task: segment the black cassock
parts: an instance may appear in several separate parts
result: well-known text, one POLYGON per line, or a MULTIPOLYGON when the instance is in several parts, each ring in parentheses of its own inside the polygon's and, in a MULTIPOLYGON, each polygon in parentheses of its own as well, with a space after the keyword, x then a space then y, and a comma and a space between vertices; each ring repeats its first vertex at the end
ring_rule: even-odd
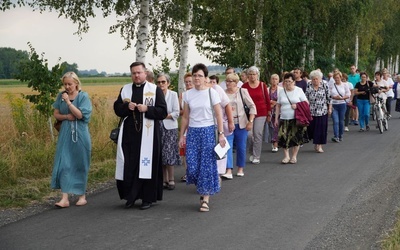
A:
MULTIPOLYGON (((122 148, 125 160, 124 165, 124 181, 117 180, 117 188, 121 199, 130 200, 134 201, 138 199, 148 202, 155 202, 162 199, 163 191, 163 177, 161 157, 161 138, 159 124, 158 120, 163 120, 167 115, 167 107, 163 93, 161 89, 157 86, 155 106, 148 106, 148 111, 144 113, 147 119, 155 120, 154 125, 153 155, 152 174, 151 179, 139 179, 139 167, 142 130, 144 129, 143 122, 141 118, 142 114, 136 109, 132 112, 128 107, 128 103, 121 99, 121 92, 114 104, 114 110, 117 116, 122 117, 126 117, 124 124, 122 142, 122 148)), ((137 104, 143 104, 143 91, 146 83, 138 87, 134 83, 132 86, 132 94, 131 101, 137 104)))

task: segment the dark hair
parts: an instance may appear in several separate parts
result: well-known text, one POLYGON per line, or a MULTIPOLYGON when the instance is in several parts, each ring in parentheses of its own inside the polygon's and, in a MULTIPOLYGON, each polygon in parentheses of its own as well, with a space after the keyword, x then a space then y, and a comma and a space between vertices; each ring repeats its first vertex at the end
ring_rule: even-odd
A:
POLYGON ((233 67, 228 67, 225 69, 225 73, 227 70, 233 69, 233 70, 235 74, 235 68, 233 67))
POLYGON ((303 72, 303 70, 301 68, 297 67, 293 69, 293 71, 298 70, 299 70, 301 75, 303 72))
POLYGON ((192 74, 193 74, 201 70, 204 72, 204 76, 207 77, 208 77, 208 69, 204 64, 200 63, 196 64, 195 64, 192 69, 192 74))
POLYGON ((146 67, 144 63, 142 62, 134 62, 130 65, 130 69, 132 69, 134 67, 138 66, 142 66, 145 71, 146 69, 146 67))
POLYGON ((360 72, 360 79, 362 75, 365 75, 368 79, 368 74, 365 72, 360 72))
POLYGON ((347 82, 348 78, 348 75, 346 73, 342 73, 342 78, 344 78, 347 82))
POLYGON ((285 80, 291 78, 292 78, 293 82, 295 79, 295 78, 293 74, 291 73, 286 73, 283 78, 285 80))
POLYGON ((219 77, 215 75, 213 75, 208 78, 211 80, 216 80, 217 83, 219 83, 219 77))
POLYGON ((382 73, 380 71, 376 71, 374 75, 377 76, 375 75, 380 75, 378 76, 382 77, 382 73))
POLYGON ((308 72, 304 71, 302 73, 302 77, 301 75, 302 78, 307 77, 308 79, 309 75, 308 72))

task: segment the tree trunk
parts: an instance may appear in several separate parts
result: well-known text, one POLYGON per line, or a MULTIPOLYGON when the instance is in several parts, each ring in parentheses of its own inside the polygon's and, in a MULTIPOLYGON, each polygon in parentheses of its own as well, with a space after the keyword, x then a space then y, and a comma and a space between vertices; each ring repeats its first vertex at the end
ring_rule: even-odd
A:
MULTIPOLYGON (((311 69, 314 69, 315 67, 315 52, 314 47, 310 49, 309 54, 309 65, 311 69)), ((314 33, 313 32, 310 36, 310 43, 313 44, 314 44, 313 41, 314 37, 314 33)))
POLYGON ((184 27, 182 33, 181 47, 180 54, 179 78, 178 89, 179 93, 181 93, 186 90, 185 89, 184 80, 184 76, 186 72, 187 63, 188 59, 188 51, 190 35, 192 18, 193 18, 193 0, 187 0, 187 16, 184 27))
POLYGON ((395 64, 395 68, 394 73, 397 74, 398 74, 399 66, 399 55, 397 55, 396 58, 395 64))
POLYGON ((359 46, 359 39, 358 34, 356 34, 355 49, 355 67, 358 68, 358 62, 359 46))
POLYGON ((257 6, 256 20, 255 35, 255 45, 254 62, 255 66, 260 67, 261 63, 261 56, 262 44, 263 36, 262 38, 263 30, 263 20, 264 12, 263 14, 264 4, 264 0, 259 0, 257 6))
POLYGON ((380 60, 381 62, 380 58, 377 58, 376 60, 375 71, 373 72, 376 72, 380 70, 380 60))
MULTIPOLYGON (((306 42, 304 42, 302 50, 303 50, 303 54, 301 62, 301 66, 304 70, 305 67, 306 55, 307 46, 306 42)), ((304 29, 303 32, 303 38, 307 36, 307 29, 304 29)))
MULTIPOLYGON (((136 61, 140 61, 141 62, 146 63, 146 56, 147 46, 149 38, 149 0, 141 0, 140 7, 140 16, 138 29, 136 46, 136 61)), ((131 3, 134 4, 134 2, 131 3)))
POLYGON ((334 42, 332 54, 332 69, 336 68, 335 67, 336 55, 336 42, 334 42))

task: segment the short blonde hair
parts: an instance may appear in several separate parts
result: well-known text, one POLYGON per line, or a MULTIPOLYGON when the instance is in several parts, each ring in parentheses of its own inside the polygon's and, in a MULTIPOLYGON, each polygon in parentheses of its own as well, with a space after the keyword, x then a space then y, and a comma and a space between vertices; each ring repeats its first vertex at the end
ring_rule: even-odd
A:
POLYGON ((79 78, 75 72, 69 71, 71 72, 66 72, 61 79, 62 83, 63 82, 65 78, 70 78, 74 80, 77 84, 77 88, 79 88, 76 90, 81 90, 81 86, 82 86, 81 82, 79 78))
POLYGON ((232 74, 229 74, 226 76, 226 80, 232 80, 237 83, 239 82, 239 76, 235 73, 231 73, 232 74))

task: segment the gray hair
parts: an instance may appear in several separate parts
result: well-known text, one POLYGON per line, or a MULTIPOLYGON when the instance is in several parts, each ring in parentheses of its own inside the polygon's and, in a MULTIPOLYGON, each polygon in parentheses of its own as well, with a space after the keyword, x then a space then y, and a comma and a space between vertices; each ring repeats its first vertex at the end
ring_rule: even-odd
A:
POLYGON ((160 77, 164 76, 169 84, 170 82, 170 76, 166 73, 160 72, 162 73, 158 73, 157 75, 157 79, 160 77))
POLYGON ((317 70, 313 70, 309 75, 309 76, 311 80, 317 77, 320 79, 322 79, 323 75, 321 71, 317 70))
POLYGON ((255 66, 250 66, 252 67, 248 68, 246 73, 249 74, 252 72, 256 73, 258 77, 256 78, 259 78, 260 73, 258 68, 255 66))

